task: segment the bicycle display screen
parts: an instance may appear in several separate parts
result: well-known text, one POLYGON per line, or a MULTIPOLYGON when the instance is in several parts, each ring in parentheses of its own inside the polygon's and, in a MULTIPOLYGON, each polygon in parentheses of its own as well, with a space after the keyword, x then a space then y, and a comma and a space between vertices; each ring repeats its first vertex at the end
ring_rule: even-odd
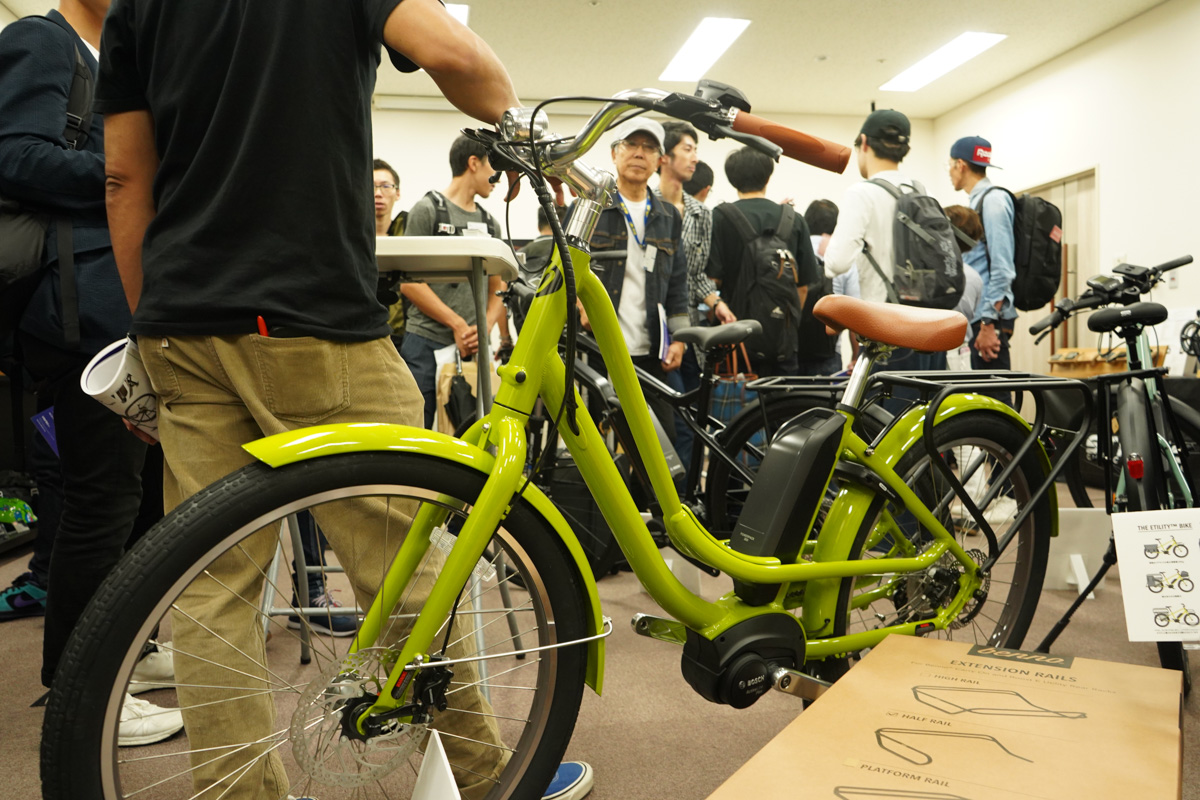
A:
POLYGON ((1101 274, 1088 279, 1086 282, 1087 286, 1101 292, 1114 292, 1122 287, 1123 282, 1114 276, 1101 274))

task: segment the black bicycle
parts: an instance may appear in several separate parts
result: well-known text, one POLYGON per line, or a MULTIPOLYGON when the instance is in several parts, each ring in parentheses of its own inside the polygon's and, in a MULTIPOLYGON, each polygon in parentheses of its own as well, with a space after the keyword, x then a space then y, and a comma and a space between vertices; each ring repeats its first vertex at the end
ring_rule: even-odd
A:
MULTIPOLYGON (((1077 298, 1060 300, 1054 312, 1029 328, 1039 341, 1077 312, 1100 308, 1087 318, 1088 329, 1099 334, 1114 334, 1125 341, 1130 370, 1091 378, 1097 397, 1095 460, 1102 474, 1107 513, 1195 507, 1199 504, 1194 479, 1200 469, 1200 414, 1167 395, 1164 377, 1168 369, 1154 367, 1147 329, 1167 320, 1168 310, 1160 304, 1142 301, 1169 271, 1193 262, 1190 255, 1151 268, 1121 263, 1111 275, 1100 275, 1087 280, 1087 290, 1077 298)), ((1111 543, 1099 573, 1037 649, 1047 651, 1085 598, 1116 560, 1115 546, 1111 543)), ((1183 671, 1185 694, 1190 691, 1191 681, 1187 653, 1179 642, 1158 643, 1161 665, 1183 671)), ((1065 472, 1073 498, 1079 507, 1092 507, 1077 464, 1068 463, 1065 472)), ((1089 421, 1075 413, 1058 422, 1063 430, 1078 430, 1089 421)))

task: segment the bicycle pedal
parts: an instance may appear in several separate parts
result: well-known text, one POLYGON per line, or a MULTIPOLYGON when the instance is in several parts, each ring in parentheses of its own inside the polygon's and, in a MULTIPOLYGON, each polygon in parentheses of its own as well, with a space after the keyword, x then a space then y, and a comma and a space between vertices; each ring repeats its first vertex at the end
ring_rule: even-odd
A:
POLYGON ((657 617, 646 614, 638 613, 631 619, 631 625, 635 633, 639 635, 682 646, 687 642, 687 631, 683 624, 675 620, 657 617))
POLYGON ((817 699, 833 684, 802 672, 784 667, 776 667, 771 676, 773 683, 772 688, 778 691, 812 701, 817 699))

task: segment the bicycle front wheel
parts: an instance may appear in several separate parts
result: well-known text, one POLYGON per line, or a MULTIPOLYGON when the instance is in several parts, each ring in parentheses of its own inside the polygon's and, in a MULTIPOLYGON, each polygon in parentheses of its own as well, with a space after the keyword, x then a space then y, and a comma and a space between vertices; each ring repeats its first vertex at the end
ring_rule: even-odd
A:
POLYGON ((548 522, 527 503, 519 500, 497 530, 430 648, 430 658, 469 659, 439 670, 424 671, 413 682, 431 703, 381 724, 366 736, 349 723, 378 696, 465 517, 487 478, 468 467, 415 454, 361 453, 326 457, 275 469, 256 463, 232 474, 187 501, 151 531, 113 572, 82 617, 63 657, 43 728, 42 773, 46 797, 76 800, 132 798, 410 798, 431 730, 438 731, 464 797, 517 798, 540 796, 555 771, 573 731, 586 670, 586 644, 557 645, 587 637, 586 594, 577 566, 548 522), (372 646, 348 652, 357 639, 358 613, 335 619, 335 609, 297 607, 287 556, 275 558, 282 519, 310 508, 346 573, 318 568, 327 590, 340 586, 365 610, 421 503, 440 505, 448 515, 407 587, 402 587, 372 646), (175 675, 151 681, 146 699, 162 707, 180 706, 186 728, 181 736, 147 747, 120 750, 122 702, 139 657, 148 646, 173 655, 175 675), (310 663, 302 663, 303 638, 311 643, 310 663))
MULTIPOLYGON (((1052 521, 1050 497, 1044 495, 1021 526, 986 578, 978 596, 972 599, 947 629, 928 634, 933 637, 1004 647, 1020 647, 1032 620, 1045 575, 1052 521)), ((993 500, 981 511, 999 539, 1004 537, 1047 474, 1035 453, 1029 452, 1001 487, 992 487, 1029 433, 1005 415, 987 411, 965 412, 936 426, 935 439, 939 457, 953 463, 956 472, 977 505, 987 491, 994 488, 993 500)), ((833 636, 837 636, 935 617, 956 594, 962 566, 949 554, 934 567, 920 572, 844 579, 840 588, 833 636)), ((987 559, 987 541, 943 474, 933 466, 922 443, 918 442, 900 459, 897 470, 931 511, 948 498, 936 515, 977 564, 987 559)), ((932 536, 903 508, 888 502, 875 520, 865 520, 850 551, 851 560, 917 554, 933 544, 932 536)))

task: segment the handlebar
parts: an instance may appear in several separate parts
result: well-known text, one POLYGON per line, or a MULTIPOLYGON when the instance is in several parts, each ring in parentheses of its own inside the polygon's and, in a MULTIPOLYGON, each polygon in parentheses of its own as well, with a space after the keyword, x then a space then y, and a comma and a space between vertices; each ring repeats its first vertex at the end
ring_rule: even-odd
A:
POLYGON ((1192 263, 1193 259, 1192 255, 1185 255, 1152 268, 1152 272, 1166 272, 1188 264, 1192 263))
POLYGON ((546 133, 547 121, 540 109, 553 100, 542 103, 536 109, 514 108, 505 113, 500 125, 501 136, 491 135, 490 145, 499 151, 501 159, 532 161, 528 147, 536 141, 545 142, 539 154, 540 167, 544 174, 564 180, 583 197, 605 202, 600 186, 604 181, 599 172, 576 162, 602 139, 606 132, 629 113, 651 111, 685 121, 714 138, 731 138, 756 148, 777 159, 781 154, 823 169, 840 173, 847 167, 850 157, 849 147, 798 131, 748 112, 748 106, 735 90, 715 95, 702 85, 696 96, 648 88, 623 91, 609 98, 590 98, 604 103, 573 137, 558 137, 546 133))
MULTIPOLYGON (((1099 277, 1088 281, 1091 288, 1077 299, 1065 298, 1059 302, 1054 312, 1029 327, 1029 334, 1035 335, 1057 327, 1074 312, 1115 303, 1127 304, 1137 302, 1142 294, 1149 293, 1164 273, 1193 262, 1192 255, 1186 255, 1152 267, 1141 267, 1123 263, 1114 268, 1114 275, 1121 279, 1099 277)), ((1041 341, 1044 335, 1036 341, 1041 341)))
POLYGON ((1033 325, 1030 326, 1029 331, 1030 335, 1036 335, 1049 328, 1055 328, 1065 320, 1065 316, 1061 310, 1056 310, 1033 325))
POLYGON ((1111 302, 1111 297, 1089 291, 1073 301, 1065 297, 1058 305, 1055 311, 1029 328, 1029 334, 1035 335, 1043 331, 1057 327, 1074 312, 1102 306, 1111 302))
POLYGON ((841 174, 848 164, 851 153, 850 148, 787 127, 750 113, 737 110, 731 126, 734 131, 761 137, 779 146, 784 155, 820 168, 841 174))

